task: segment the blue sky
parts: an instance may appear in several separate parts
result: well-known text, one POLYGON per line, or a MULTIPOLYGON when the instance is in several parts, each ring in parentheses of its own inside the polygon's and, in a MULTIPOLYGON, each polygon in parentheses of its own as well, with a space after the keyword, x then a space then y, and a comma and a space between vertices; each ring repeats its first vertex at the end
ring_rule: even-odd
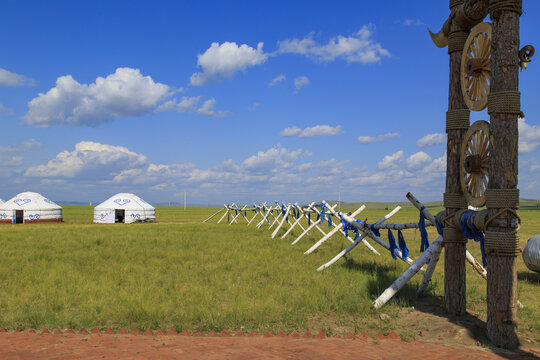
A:
MULTIPOLYGON (((444 134, 448 84, 448 50, 434 47, 426 28, 438 31, 449 13, 447 1, 383 2, 335 1, 331 3, 319 1, 163 1, 153 2, 121 1, 68 1, 40 2, 4 0, 0 4, 0 163, 0 198, 7 199, 24 190, 39 192, 54 200, 99 201, 117 192, 133 192, 150 202, 182 201, 186 189, 190 204, 247 203, 278 200, 308 202, 340 198, 344 201, 402 201, 409 190, 422 200, 441 200, 444 189, 446 139, 444 134)), ((519 79, 525 118, 520 121, 520 188, 522 197, 540 198, 540 127, 538 95, 540 73, 536 57, 519 79)), ((533 19, 540 11, 540 2, 526 1, 521 19, 521 43, 537 45, 538 28, 533 19)), ((471 121, 489 119, 486 111, 471 113, 471 121)))

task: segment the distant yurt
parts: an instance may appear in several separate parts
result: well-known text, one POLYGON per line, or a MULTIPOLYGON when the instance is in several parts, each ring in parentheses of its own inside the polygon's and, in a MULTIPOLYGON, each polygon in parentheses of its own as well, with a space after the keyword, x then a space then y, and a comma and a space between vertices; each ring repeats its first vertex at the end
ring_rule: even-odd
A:
POLYGON ((62 222, 63 216, 61 207, 52 201, 37 193, 31 192, 23 192, 8 200, 0 205, 0 223, 5 224, 41 223, 48 222, 62 222))
POLYGON ((135 195, 130 193, 120 193, 111 197, 102 203, 96 206, 94 210, 94 223, 128 223, 150 221, 156 221, 155 208, 142 199, 135 195))

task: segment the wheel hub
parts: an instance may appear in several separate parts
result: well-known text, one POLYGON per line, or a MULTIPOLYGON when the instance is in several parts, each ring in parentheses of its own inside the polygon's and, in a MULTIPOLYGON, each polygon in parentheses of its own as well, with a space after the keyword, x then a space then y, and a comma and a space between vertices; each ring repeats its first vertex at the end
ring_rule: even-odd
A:
POLYGON ((482 66, 483 64, 483 60, 481 59, 474 58, 468 60, 466 66, 466 71, 468 76, 472 76, 477 77, 481 75, 482 66))
POLYGON ((482 161, 480 155, 470 155, 468 156, 467 156, 464 162, 464 168, 467 173, 474 174, 479 174, 481 173, 481 169, 482 161))

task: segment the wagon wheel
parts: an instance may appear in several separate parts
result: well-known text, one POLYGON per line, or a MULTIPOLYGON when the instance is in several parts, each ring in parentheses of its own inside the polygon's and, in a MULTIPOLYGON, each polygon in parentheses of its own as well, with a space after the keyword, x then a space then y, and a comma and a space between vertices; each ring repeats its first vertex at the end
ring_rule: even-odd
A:
POLYGON ((469 205, 476 207, 480 207, 485 205, 485 193, 488 185, 489 177, 489 169, 490 145, 491 139, 489 127, 489 123, 485 121, 477 121, 468 129, 462 144, 460 156, 460 177, 461 187, 469 205))
POLYGON ((473 28, 466 41, 462 55, 461 66, 461 87, 465 102, 470 109, 474 111, 480 111, 486 108, 488 95, 490 90, 491 50, 491 35, 492 29, 490 23, 481 23, 473 28))

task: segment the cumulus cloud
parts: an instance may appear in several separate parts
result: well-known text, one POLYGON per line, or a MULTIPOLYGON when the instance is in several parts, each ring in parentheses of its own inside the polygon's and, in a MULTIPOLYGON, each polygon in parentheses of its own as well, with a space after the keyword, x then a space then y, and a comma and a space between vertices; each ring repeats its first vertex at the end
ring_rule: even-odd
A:
POLYGON ((137 116, 155 109, 159 103, 171 95, 173 89, 165 84, 155 83, 150 76, 143 76, 139 69, 123 68, 118 68, 115 73, 109 75, 105 78, 99 76, 93 84, 82 84, 73 79, 71 75, 59 77, 56 82, 56 86, 44 94, 42 93, 28 103, 29 110, 23 117, 24 123, 41 127, 46 127, 52 124, 57 124, 77 126, 97 126, 103 123, 111 121, 118 116, 137 116))
POLYGON ((14 172, 20 172, 21 166, 26 155, 39 149, 40 147, 40 143, 34 139, 30 139, 14 145, 0 145, 0 164, 3 164, 0 168, 0 176, 10 176, 14 172))
POLYGON ((195 96, 189 97, 183 96, 181 100, 177 105, 176 109, 180 112, 190 112, 194 111, 202 96, 195 96))
POLYGON ((198 110, 197 108, 197 113, 202 115, 214 117, 225 117, 227 114, 227 112, 220 110, 214 110, 214 106, 216 101, 213 97, 212 99, 206 100, 203 104, 198 110))
POLYGON ((4 69, 0 68, 0 86, 8 86, 12 87, 21 86, 36 86, 36 81, 23 75, 17 74, 4 69))
POLYGON ((524 153, 528 153, 534 151, 540 147, 540 125, 530 125, 526 123, 525 118, 518 118, 519 140, 519 152, 524 153))
POLYGON ((403 161, 404 153, 401 149, 393 154, 384 156, 382 160, 378 163, 378 168, 380 169, 397 168, 402 161, 403 161))
POLYGON ((274 86, 279 83, 285 80, 286 80, 286 76, 282 74, 280 74, 271 81, 268 85, 270 86, 274 86))
POLYGON ((12 113, 12 110, 4 105, 0 103, 0 115, 8 115, 12 113))
POLYGON ((374 26, 370 26, 364 25, 360 30, 353 34, 348 36, 339 35, 329 40, 328 43, 323 45, 316 42, 311 35, 302 39, 290 39, 278 42, 278 49, 277 53, 288 53, 299 54, 318 61, 325 62, 329 62, 333 61, 337 58, 341 58, 350 63, 355 62, 365 64, 379 62, 382 57, 390 57, 390 53, 379 44, 373 40, 373 36, 374 26))
POLYGON ((145 156, 131 151, 124 147, 103 144, 95 142, 84 141, 76 144, 74 151, 70 151, 66 150, 58 154, 45 165, 40 165, 28 168, 24 175, 30 177, 74 178, 77 177, 96 178, 119 174, 126 169, 137 167, 146 164, 147 160, 145 156))
POLYGON ((446 134, 438 133, 434 133, 432 134, 428 134, 423 137, 417 141, 417 146, 423 148, 421 147, 426 147, 434 145, 443 144, 445 144, 447 139, 446 134))
POLYGON ((406 165, 409 170, 414 170, 422 167, 432 162, 432 158, 427 154, 424 152, 418 152, 414 154, 413 154, 408 157, 406 161, 406 165))
POLYGON ((280 171, 280 169, 287 169, 293 167, 293 162, 301 157, 304 153, 302 149, 299 149, 291 151, 279 145, 276 146, 271 148, 265 152, 260 152, 244 160, 241 165, 242 170, 253 174, 276 173, 280 171))
POLYGON ((405 19, 404 21, 403 19, 402 25, 409 26, 425 26, 426 24, 420 20, 418 19, 412 20, 414 19, 405 19))
POLYGON ((250 111, 254 110, 260 106, 262 104, 258 103, 254 103, 253 105, 248 106, 248 110, 250 111))
POLYGON ((309 84, 310 81, 309 80, 306 76, 301 76, 296 78, 295 78, 294 82, 295 88, 294 94, 295 92, 295 94, 299 92, 301 88, 309 84))
POLYGON ((224 42, 221 46, 218 42, 214 42, 204 53, 198 55, 197 65, 201 67, 203 71, 192 74, 190 81, 192 86, 200 86, 212 81, 218 80, 224 78, 232 77, 235 72, 244 70, 249 67, 263 64, 267 59, 269 55, 263 52, 263 43, 259 42, 256 49, 244 44, 239 46, 234 42, 224 42))
POLYGON ((392 138, 400 136, 401 135, 397 132, 394 132, 390 133, 386 133, 386 134, 373 137, 371 136, 358 136, 357 141, 358 139, 358 142, 363 144, 367 144, 375 142, 379 142, 384 140, 388 138, 392 138))
POLYGON ((316 125, 316 126, 303 129, 303 130, 295 126, 286 128, 280 132, 280 136, 285 137, 297 136, 302 138, 309 137, 332 136, 340 134, 342 131, 342 127, 339 125, 334 127, 327 125, 316 125))

